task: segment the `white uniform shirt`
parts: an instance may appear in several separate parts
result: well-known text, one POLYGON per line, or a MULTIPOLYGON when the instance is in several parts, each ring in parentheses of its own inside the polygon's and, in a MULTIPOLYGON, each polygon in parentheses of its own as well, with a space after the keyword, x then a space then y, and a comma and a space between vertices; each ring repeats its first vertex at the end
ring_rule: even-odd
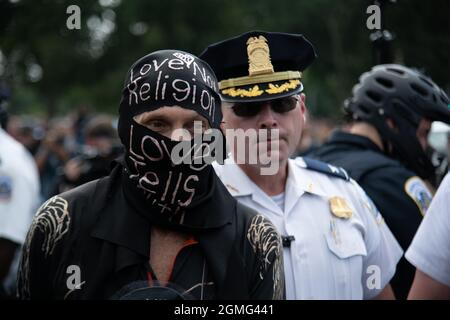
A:
MULTIPOLYGON (((28 229, 31 223, 34 214, 39 204, 39 179, 37 167, 31 155, 20 143, 16 141, 3 130, 0 127, 0 238, 9 240, 20 245, 24 243, 28 229)), ((4 282, 5 287, 8 287, 14 283, 20 250, 17 250, 16 257, 13 262, 8 275, 4 282)))
POLYGON ((405 255, 408 261, 416 267, 434 279, 450 287, 450 173, 447 174, 433 199, 429 208, 412 242, 405 255))
POLYGON ((285 190, 284 211, 265 193, 255 184, 246 175, 231 159, 227 159, 223 166, 214 164, 217 174, 232 195, 239 201, 269 218, 278 229, 281 235, 293 235, 295 239, 290 246, 284 248, 286 299, 369 299, 378 295, 394 275, 397 263, 403 254, 402 250, 371 201, 356 183, 303 168, 305 164, 301 158, 289 161, 288 177, 285 190), (331 212, 329 199, 335 196, 343 197, 353 213, 350 219, 337 218, 331 212))

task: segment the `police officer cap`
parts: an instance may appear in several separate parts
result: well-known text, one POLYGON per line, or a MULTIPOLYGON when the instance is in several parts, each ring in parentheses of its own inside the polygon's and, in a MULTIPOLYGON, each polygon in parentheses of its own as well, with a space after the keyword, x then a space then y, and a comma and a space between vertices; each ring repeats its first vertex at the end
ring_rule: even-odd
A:
POLYGON ((301 92, 303 88, 302 80, 302 72, 312 63, 316 56, 315 48, 303 35, 260 31, 252 31, 208 46, 199 57, 210 65, 218 78, 220 93, 223 100, 229 102, 262 101, 289 96, 301 92))

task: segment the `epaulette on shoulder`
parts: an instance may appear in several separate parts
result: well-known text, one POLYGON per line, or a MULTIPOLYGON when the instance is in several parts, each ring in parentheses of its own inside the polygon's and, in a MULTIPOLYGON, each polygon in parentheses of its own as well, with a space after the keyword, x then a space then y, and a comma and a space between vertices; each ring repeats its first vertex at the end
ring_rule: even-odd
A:
POLYGON ((297 157, 295 160, 296 164, 301 167, 310 170, 320 172, 324 174, 340 178, 350 182, 350 178, 348 174, 344 168, 338 167, 332 165, 318 160, 302 157, 297 157))

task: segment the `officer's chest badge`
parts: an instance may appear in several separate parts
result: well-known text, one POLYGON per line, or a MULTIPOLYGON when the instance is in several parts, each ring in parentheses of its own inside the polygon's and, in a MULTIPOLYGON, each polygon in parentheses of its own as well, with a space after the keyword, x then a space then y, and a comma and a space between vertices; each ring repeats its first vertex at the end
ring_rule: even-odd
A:
POLYGON ((352 210, 348 205, 345 199, 341 197, 335 197, 329 198, 330 208, 330 209, 333 215, 339 218, 346 219, 348 219, 352 217, 352 210))
POLYGON ((267 43, 267 39, 262 36, 257 37, 250 37, 247 41, 247 50, 249 62, 249 75, 252 76, 262 74, 273 73, 274 69, 270 59, 270 52, 269 47, 267 43))

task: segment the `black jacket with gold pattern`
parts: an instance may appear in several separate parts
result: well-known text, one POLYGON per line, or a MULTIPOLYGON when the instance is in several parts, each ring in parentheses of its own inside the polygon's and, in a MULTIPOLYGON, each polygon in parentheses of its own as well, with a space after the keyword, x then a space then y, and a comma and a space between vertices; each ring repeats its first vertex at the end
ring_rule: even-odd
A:
MULTIPOLYGON (((23 299, 103 299, 133 297, 128 288, 147 286, 152 287, 158 286, 152 280, 149 264, 150 244, 150 222, 132 210, 123 196, 121 178, 122 167, 117 166, 109 176, 86 184, 50 199, 42 205, 35 217, 24 245, 18 278, 18 298, 23 299)), ((284 295, 284 278, 280 238, 272 224, 265 218, 250 209, 239 204, 233 199, 233 205, 228 208, 215 207, 211 214, 223 215, 229 221, 223 227, 193 234, 194 240, 182 248, 175 259, 169 280, 171 289, 177 292, 179 298, 204 299, 282 299, 284 295)), ((227 189, 218 181, 219 195, 228 195, 227 189)), ((162 299, 157 293, 151 293, 147 299, 162 299)))

